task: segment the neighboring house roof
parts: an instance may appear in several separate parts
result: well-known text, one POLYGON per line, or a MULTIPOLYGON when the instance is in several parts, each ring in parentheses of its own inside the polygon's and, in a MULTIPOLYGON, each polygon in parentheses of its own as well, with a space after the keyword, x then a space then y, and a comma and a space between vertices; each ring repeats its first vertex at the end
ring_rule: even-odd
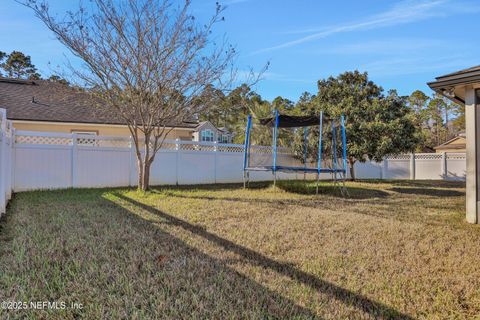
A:
POLYGON ((218 129, 218 130, 225 134, 231 134, 231 132, 225 127, 221 127, 219 128, 218 129))
POLYGON ((197 124, 196 129, 198 130, 204 127, 205 125, 210 124, 212 127, 213 125, 210 121, 206 120, 208 121, 202 121, 197 124))
POLYGON ((455 137, 438 146, 434 147, 435 150, 459 150, 466 149, 465 134, 466 133, 460 133, 455 137))
POLYGON ((218 128, 214 126, 211 122, 207 120, 208 121, 203 121, 199 123, 198 124, 195 129, 196 131, 200 131, 204 128, 207 127, 213 129, 215 129, 217 132, 225 134, 231 134, 229 130, 228 129, 224 127, 218 128))
POLYGON ((422 146, 418 152, 421 153, 431 153, 435 152, 435 149, 427 146, 423 146, 423 148, 422 146))
MULTIPOLYGON (((74 88, 66 86, 60 83, 43 80, 18 80, 14 79, 0 78, 0 108, 5 108, 7 111, 7 118, 13 120, 80 123, 99 124, 111 124, 124 125, 127 123, 114 112, 102 107, 99 103, 95 103, 91 96, 74 88)), ((193 128, 197 127, 197 123, 184 122, 180 124, 166 124, 169 126, 193 128)))
POLYGON ((480 66, 476 66, 461 70, 441 76, 436 77, 436 81, 431 82, 427 83, 429 87, 438 93, 445 96, 455 102, 461 104, 465 104, 465 95, 464 91, 458 89, 457 86, 471 84, 480 82, 480 66))

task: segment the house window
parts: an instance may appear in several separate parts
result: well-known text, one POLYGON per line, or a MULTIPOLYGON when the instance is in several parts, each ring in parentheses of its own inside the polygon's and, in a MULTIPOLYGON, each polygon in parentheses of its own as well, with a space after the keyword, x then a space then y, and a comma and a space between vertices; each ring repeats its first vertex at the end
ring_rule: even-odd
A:
POLYGON ((219 142, 221 143, 225 143, 223 144, 229 143, 229 139, 228 135, 224 134, 220 135, 219 142))
POLYGON ((82 131, 72 130, 72 133, 76 133, 78 135, 82 135, 82 137, 77 138, 77 145, 86 146, 94 146, 96 145, 96 141, 95 136, 96 138, 97 134, 95 131, 82 131), (89 137, 85 137, 87 136, 91 136, 91 138, 89 137))
POLYGON ((214 140, 214 132, 212 130, 208 129, 201 131, 201 141, 204 142, 213 142, 214 140))

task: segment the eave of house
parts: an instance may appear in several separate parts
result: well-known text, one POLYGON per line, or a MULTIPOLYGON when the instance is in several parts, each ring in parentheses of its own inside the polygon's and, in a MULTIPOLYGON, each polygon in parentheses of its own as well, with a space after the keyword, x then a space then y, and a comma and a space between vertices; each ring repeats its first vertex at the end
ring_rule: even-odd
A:
MULTIPOLYGON (((53 125, 76 126, 80 126, 105 127, 112 127, 125 128, 128 126, 126 125, 116 124, 94 123, 71 122, 58 122, 48 121, 26 120, 17 120, 13 119, 12 121, 15 125, 15 123, 22 124, 49 124, 53 125)), ((193 127, 179 127, 177 126, 173 128, 176 130, 194 131, 196 129, 193 127)), ((166 129, 172 129, 172 127, 166 127, 166 129)))
POLYGON ((475 70, 471 71, 467 71, 455 73, 448 75, 437 77, 435 81, 427 83, 430 88, 439 94, 442 95, 455 102, 464 105, 465 103, 465 86, 470 85, 475 86, 480 83, 480 70, 475 70))
POLYGON ((433 148, 436 150, 461 150, 466 149, 466 144, 460 144, 454 145, 450 144, 452 145, 441 145, 433 148))

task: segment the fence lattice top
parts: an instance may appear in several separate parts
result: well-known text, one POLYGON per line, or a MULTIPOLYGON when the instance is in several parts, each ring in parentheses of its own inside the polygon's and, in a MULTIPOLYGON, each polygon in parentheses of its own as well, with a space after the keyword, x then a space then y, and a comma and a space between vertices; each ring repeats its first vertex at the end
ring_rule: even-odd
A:
MULTIPOLYGON (((16 131, 14 140, 16 144, 37 145, 60 145, 69 146, 73 145, 75 138, 77 147, 107 148, 128 149, 133 147, 131 138, 119 136, 102 136, 58 133, 50 133, 26 131, 16 131)), ((239 144, 225 144, 213 142, 183 141, 181 140, 164 140, 161 150, 190 151, 204 151, 234 153, 244 153, 244 146, 239 144)), ((439 153, 421 153, 414 154, 415 160, 435 160, 442 159, 443 155, 439 153)), ((267 155, 273 155, 273 148, 270 146, 259 146, 255 145, 250 147, 253 153, 267 155)), ((386 160, 393 161, 407 161, 411 159, 412 154, 400 154, 386 157, 386 160)), ((465 160, 465 153, 447 153, 445 156, 447 160, 465 160)), ((287 148, 278 147, 277 151, 279 155, 292 156, 294 154, 289 154, 287 148)), ((11 133, 14 130, 6 130, 11 133)))
MULTIPOLYGON (((101 136, 76 134, 50 133, 26 131, 17 131, 15 134, 15 143, 22 145, 45 145, 70 146, 74 144, 79 147, 92 147, 128 149, 133 147, 133 142, 130 137, 112 136, 101 136)), ((182 140, 165 140, 162 145, 161 150, 196 151, 205 151, 243 153, 244 149, 244 145, 234 144, 224 144, 212 142, 180 141, 182 140)), ((261 147, 268 149, 267 153, 272 153, 271 147, 261 147)), ((144 148, 142 143, 139 148, 144 148)))

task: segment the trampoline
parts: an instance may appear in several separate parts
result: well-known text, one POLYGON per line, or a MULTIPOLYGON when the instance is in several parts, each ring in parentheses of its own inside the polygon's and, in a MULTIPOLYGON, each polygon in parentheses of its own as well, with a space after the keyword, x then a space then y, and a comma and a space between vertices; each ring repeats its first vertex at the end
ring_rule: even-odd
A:
POLYGON ((330 174, 330 177, 335 183, 340 180, 345 182, 347 172, 345 119, 343 114, 336 119, 327 116, 322 112, 317 116, 297 116, 281 115, 276 109, 274 117, 257 119, 249 115, 245 132, 245 138, 243 168, 244 188, 248 185, 250 178, 250 172, 269 171, 273 174, 274 187, 277 180, 277 173, 303 173, 304 180, 313 174, 317 181, 316 190, 318 194, 318 183, 321 177, 330 174))

